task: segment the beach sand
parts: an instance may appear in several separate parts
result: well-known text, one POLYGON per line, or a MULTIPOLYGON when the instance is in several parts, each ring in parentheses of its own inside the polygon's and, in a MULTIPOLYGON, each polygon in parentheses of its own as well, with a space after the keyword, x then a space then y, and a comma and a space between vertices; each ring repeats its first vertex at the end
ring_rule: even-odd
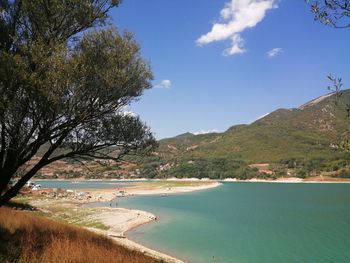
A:
POLYGON ((103 212, 96 215, 95 219, 99 220, 106 225, 111 228, 107 231, 94 228, 86 228, 96 233, 107 236, 112 239, 117 243, 132 250, 139 251, 158 260, 165 262, 177 263, 184 262, 168 255, 164 254, 141 245, 133 241, 126 238, 125 233, 130 230, 143 224, 149 223, 155 221, 156 217, 151 213, 139 210, 133 210, 121 208, 110 208, 110 212, 103 212))
POLYGON ((125 197, 139 195, 159 195, 176 194, 195 191, 204 190, 216 187, 220 185, 221 183, 217 181, 188 181, 177 180, 176 182, 172 181, 167 182, 165 181, 158 181, 150 183, 145 182, 133 184, 129 186, 117 189, 108 188, 102 189, 79 189, 79 191, 88 193, 89 199, 82 197, 75 200, 80 203, 103 202, 108 202, 116 198, 120 198, 125 197), (184 183, 183 186, 175 184, 177 183, 184 183))

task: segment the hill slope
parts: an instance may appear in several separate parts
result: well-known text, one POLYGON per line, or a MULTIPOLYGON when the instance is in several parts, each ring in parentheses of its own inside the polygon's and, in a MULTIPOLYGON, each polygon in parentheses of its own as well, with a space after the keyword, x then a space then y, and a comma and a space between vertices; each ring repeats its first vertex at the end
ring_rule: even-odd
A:
POLYGON ((246 177, 259 176, 257 170, 247 166, 256 163, 269 163, 274 176, 285 174, 292 168, 291 175, 307 176, 318 170, 337 170, 348 165, 348 155, 338 148, 336 143, 348 138, 350 129, 350 120, 347 115, 346 104, 350 104, 350 91, 344 91, 337 102, 335 94, 328 94, 306 103, 299 108, 291 109, 279 109, 271 113, 249 125, 236 125, 221 133, 214 133, 202 135, 195 135, 188 133, 172 138, 161 140, 159 149, 154 157, 145 159, 143 167, 145 172, 149 172, 153 169, 153 174, 160 176, 187 176, 220 178, 241 176, 246 177))

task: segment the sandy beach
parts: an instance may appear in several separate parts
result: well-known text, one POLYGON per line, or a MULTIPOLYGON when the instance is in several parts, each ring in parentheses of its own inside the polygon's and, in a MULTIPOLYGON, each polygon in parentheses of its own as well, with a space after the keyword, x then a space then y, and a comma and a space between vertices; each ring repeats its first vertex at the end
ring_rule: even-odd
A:
POLYGON ((175 263, 180 263, 184 262, 168 255, 164 254, 141 245, 129 239, 125 235, 125 233, 130 230, 143 224, 149 223, 156 220, 156 216, 148 212, 143 211, 139 210, 135 210, 120 208, 109 208, 110 211, 106 211, 99 214, 95 215, 95 219, 99 220, 106 225, 110 227, 108 231, 94 228, 86 228, 99 234, 107 236, 112 239, 119 244, 133 250, 139 251, 156 259, 164 262, 175 263))
MULTIPOLYGON (((126 195, 154 195, 175 194, 182 193, 191 192, 209 189, 214 188, 220 185, 221 183, 217 181, 201 181, 201 182, 189 180, 185 182, 190 184, 188 186, 183 186, 171 187, 171 185, 168 186, 170 187, 161 187, 157 188, 151 187, 142 187, 144 186, 128 188, 126 191, 126 195), (191 185, 192 182, 193 185, 191 185)), ((182 181, 184 180, 180 181, 178 182, 184 182, 182 181)))

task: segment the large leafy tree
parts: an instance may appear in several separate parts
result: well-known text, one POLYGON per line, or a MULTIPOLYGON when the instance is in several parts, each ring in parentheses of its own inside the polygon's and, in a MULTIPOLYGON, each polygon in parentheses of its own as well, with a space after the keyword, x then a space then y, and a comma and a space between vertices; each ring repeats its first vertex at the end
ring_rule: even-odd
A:
POLYGON ((100 160, 105 159, 119 160, 125 155, 150 149, 155 145, 155 141, 148 127, 137 117, 124 113, 123 108, 142 94, 144 90, 151 87, 152 74, 148 64, 140 55, 139 47, 130 33, 121 34, 115 29, 104 26, 108 23, 108 11, 119 4, 119 0, 14 0, 8 1, 0 0, 0 206, 16 195, 22 186, 43 167, 57 160, 67 158, 100 160), (40 150, 45 149, 39 161, 33 167, 26 167, 26 163, 40 150), (10 185, 10 180, 16 176, 20 179, 14 185, 10 185))

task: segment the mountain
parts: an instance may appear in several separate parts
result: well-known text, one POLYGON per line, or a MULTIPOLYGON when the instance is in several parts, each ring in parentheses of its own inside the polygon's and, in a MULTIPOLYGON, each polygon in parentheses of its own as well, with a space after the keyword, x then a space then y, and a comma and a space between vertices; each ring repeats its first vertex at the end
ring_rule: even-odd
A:
MULTIPOLYGON (((231 127, 223 133, 214 133, 199 135, 187 133, 171 138, 160 140, 160 146, 152 160, 153 169, 157 170, 158 176, 181 176, 222 178, 227 177, 235 177, 242 172, 246 176, 259 176, 260 169, 256 164, 265 164, 264 169, 270 170, 271 176, 277 176, 286 173, 304 177, 320 171, 336 171, 340 169, 345 169, 348 165, 348 154, 338 147, 337 143, 348 138, 350 134, 350 121, 347 110, 347 104, 350 104, 350 90, 346 90, 340 95, 332 93, 320 97, 306 103, 298 108, 288 109, 279 109, 267 115, 248 125, 236 125, 231 127)), ((146 159, 143 166, 149 170, 148 164, 150 160, 146 159)), ((265 171, 264 176, 268 176, 265 171)))

